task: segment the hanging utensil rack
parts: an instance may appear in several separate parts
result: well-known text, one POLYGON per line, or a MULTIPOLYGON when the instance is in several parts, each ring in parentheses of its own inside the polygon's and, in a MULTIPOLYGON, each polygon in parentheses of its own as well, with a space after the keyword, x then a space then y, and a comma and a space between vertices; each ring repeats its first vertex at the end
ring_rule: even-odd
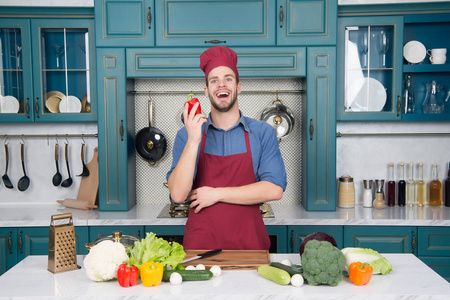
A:
MULTIPOLYGON (((302 89, 303 90, 269 90, 247 91, 241 91, 240 95, 241 94, 272 94, 293 93, 304 93, 307 91, 302 89)), ((132 94, 184 94, 204 94, 204 93, 203 89, 202 91, 131 91, 132 94)))
POLYGON ((94 134, 1 134, 0 136, 7 139, 12 138, 97 138, 98 134, 96 133, 94 134))
POLYGON ((346 133, 336 132, 336 137, 357 137, 386 136, 450 136, 450 133, 416 133, 412 132, 408 133, 409 132, 401 133, 346 133))

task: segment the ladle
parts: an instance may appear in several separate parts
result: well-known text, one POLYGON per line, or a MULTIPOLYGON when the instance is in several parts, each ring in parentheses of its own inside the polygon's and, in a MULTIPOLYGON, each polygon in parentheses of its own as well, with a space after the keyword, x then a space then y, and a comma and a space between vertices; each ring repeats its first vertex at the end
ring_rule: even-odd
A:
POLYGON ((7 174, 8 168, 9 158, 8 151, 8 147, 6 143, 4 144, 5 150, 5 161, 6 159, 5 173, 2 177, 2 179, 4 183, 5 187, 10 188, 8 189, 13 189, 13 185, 10 180, 7 174))
POLYGON ((29 177, 26 175, 24 159, 24 143, 21 143, 21 157, 22 169, 24 174, 23 177, 20 178, 18 182, 18 187, 19 191, 24 191, 29 187, 30 181, 29 177))
POLYGON ((85 145, 83 142, 81 145, 81 155, 82 169, 82 173, 76 176, 81 176, 86 177, 90 175, 90 174, 89 170, 85 164, 84 159, 85 145))
POLYGON ((55 145, 55 156, 56 174, 53 176, 52 181, 52 182, 54 186, 58 186, 60 185, 62 180, 62 176, 60 172, 59 171, 59 162, 58 164, 59 156, 59 145, 57 142, 55 145))
POLYGON ((69 177, 62 182, 61 185, 63 187, 67 188, 71 186, 73 182, 72 178, 71 177, 69 165, 68 156, 68 143, 66 143, 65 146, 65 158, 68 175, 69 177))

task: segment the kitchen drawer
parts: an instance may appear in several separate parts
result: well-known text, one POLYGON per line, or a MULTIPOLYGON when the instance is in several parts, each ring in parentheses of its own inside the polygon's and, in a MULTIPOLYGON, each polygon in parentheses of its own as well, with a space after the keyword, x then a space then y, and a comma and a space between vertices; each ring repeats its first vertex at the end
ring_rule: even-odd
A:
MULTIPOLYGON (((199 58, 201 54, 205 49, 201 48, 181 49, 172 49, 126 48, 127 64, 127 78, 186 78, 205 77, 199 66, 199 58)), ((288 47, 284 48, 266 47, 262 48, 254 47, 255 48, 248 47, 246 48, 235 48, 238 58, 237 69, 238 67, 240 77, 306 77, 306 48, 302 47, 288 47)))
POLYGON ((433 257, 419 256, 420 261, 421 260, 437 273, 445 279, 450 282, 450 257, 433 257))
POLYGON ((441 256, 450 257, 450 227, 418 227, 418 256, 441 256))
POLYGON ((416 243, 416 235, 417 227, 400 227, 372 226, 346 226, 344 230, 344 247, 355 247, 370 248, 379 252, 380 253, 410 253, 417 254, 416 243))

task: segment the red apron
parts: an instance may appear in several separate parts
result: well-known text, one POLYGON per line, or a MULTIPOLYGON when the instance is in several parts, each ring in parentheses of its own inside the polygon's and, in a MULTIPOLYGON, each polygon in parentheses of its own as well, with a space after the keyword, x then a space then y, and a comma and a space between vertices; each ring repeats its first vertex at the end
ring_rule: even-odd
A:
MULTIPOLYGON (((219 202, 202 210, 197 214, 191 208, 186 225, 183 244, 185 249, 193 249, 197 250, 204 249, 243 250, 268 250, 270 246, 270 240, 263 221, 258 204, 254 205, 240 205, 219 202)), ((224 156, 220 156, 204 153, 206 130, 203 134, 197 168, 197 173, 193 188, 205 186, 214 187, 231 187, 247 185, 256 182, 254 173, 248 132, 244 130, 247 153, 224 156)))

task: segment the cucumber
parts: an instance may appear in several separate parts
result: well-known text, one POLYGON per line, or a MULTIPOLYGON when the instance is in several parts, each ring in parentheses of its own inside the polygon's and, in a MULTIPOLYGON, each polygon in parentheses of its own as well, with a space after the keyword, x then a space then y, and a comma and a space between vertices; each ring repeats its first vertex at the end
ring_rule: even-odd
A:
POLYGON ((296 274, 302 274, 303 272, 302 268, 301 266, 293 265, 292 267, 290 266, 285 265, 278 262, 273 262, 269 265, 286 271, 292 276, 296 274))
POLYGON ((180 274, 182 277, 183 281, 193 281, 208 280, 212 278, 214 274, 210 271, 206 270, 164 270, 162 281, 167 282, 171 281, 170 280, 170 275, 175 272, 180 274))
POLYGON ((263 277, 267 279, 271 280, 281 285, 286 285, 290 283, 290 279, 291 277, 287 271, 268 265, 262 265, 257 268, 257 272, 263 277))

